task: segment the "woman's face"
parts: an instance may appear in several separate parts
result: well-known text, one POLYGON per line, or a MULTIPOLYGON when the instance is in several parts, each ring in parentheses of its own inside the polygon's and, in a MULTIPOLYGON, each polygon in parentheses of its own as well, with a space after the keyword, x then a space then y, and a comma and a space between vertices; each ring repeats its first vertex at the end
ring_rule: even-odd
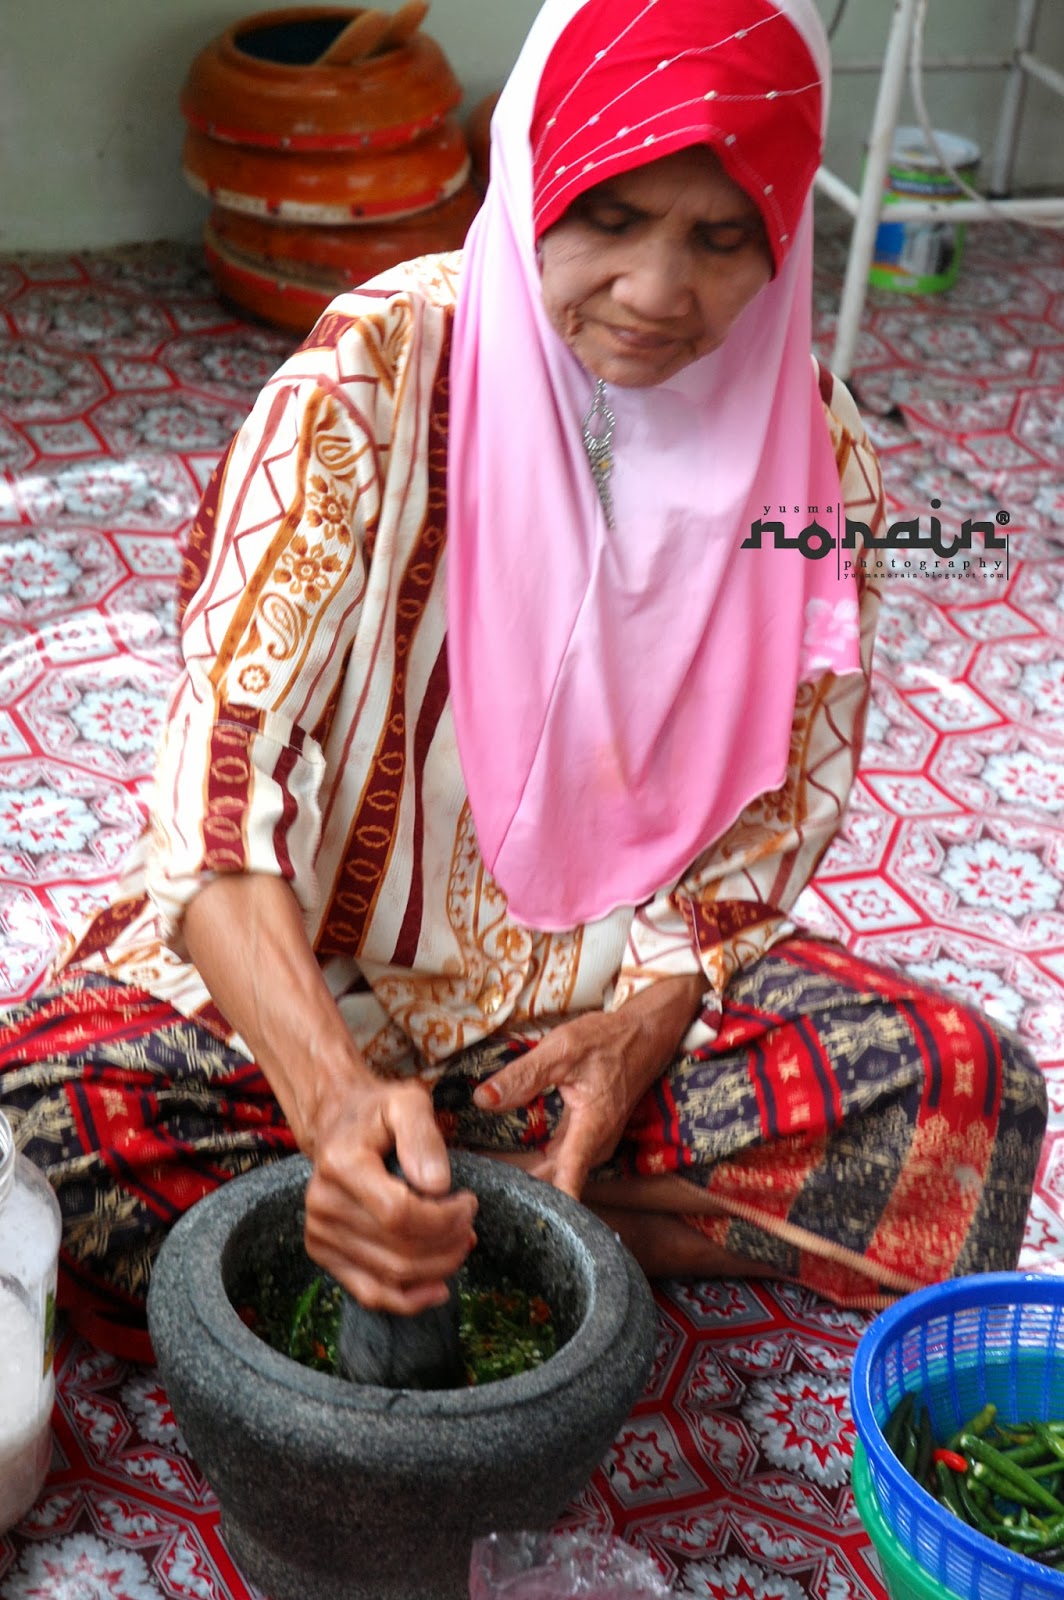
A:
POLYGON ((669 155, 587 190, 540 240, 543 302, 551 323, 589 373, 621 388, 657 385, 720 345, 740 313, 772 276, 771 255, 758 209, 706 146, 694 146, 669 155))

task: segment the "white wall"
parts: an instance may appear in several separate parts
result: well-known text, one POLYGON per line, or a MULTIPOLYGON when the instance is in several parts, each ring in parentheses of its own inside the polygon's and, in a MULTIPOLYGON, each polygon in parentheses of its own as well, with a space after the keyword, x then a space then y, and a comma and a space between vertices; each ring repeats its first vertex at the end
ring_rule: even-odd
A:
MULTIPOLYGON (((179 173, 184 128, 177 103, 187 68, 200 48, 235 20, 294 0, 180 0, 0 0, 0 250, 90 247, 152 238, 195 238, 209 207, 186 187, 179 173)), ((426 28, 443 45, 459 78, 474 97, 495 86, 510 66, 537 6, 534 0, 435 0, 426 28)), ((397 10, 398 0, 380 0, 385 9, 397 10)))
MULTIPOLYGON (((163 237, 194 238, 207 211, 206 202, 186 188, 180 176, 181 121, 177 96, 195 52, 231 22, 266 7, 266 0, 237 5, 220 0, 0 0, 0 250, 90 247, 163 237)), ((539 0, 435 0, 426 27, 442 43, 472 102, 503 81, 539 0)), ((934 0, 928 46, 983 53, 1008 48, 1015 6, 999 0, 934 0)), ((927 91, 935 125, 974 137, 988 152, 992 138, 1000 74, 931 76, 927 91)), ((1020 154, 1019 181, 1064 190, 1064 103, 1033 84, 1020 154)), ((859 170, 862 143, 870 117, 876 79, 862 75, 838 78, 829 149, 829 163, 852 180, 859 170)), ((881 53, 892 9, 890 0, 852 0, 834 41, 838 59, 881 53)), ((1050 0, 1040 33, 1040 53, 1064 68, 1064 4, 1050 0)), ((835 0, 817 0, 825 20, 835 12, 835 0)), ((399 0, 379 0, 390 10, 399 0)))

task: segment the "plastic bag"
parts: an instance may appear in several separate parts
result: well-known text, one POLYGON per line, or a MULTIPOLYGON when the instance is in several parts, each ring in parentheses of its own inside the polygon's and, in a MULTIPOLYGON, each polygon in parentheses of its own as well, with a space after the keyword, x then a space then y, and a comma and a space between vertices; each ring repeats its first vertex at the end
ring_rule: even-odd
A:
POLYGON ((481 1538, 473 1546, 470 1571, 470 1600, 667 1600, 673 1593, 653 1561, 614 1536, 577 1531, 557 1534, 525 1532, 481 1538))

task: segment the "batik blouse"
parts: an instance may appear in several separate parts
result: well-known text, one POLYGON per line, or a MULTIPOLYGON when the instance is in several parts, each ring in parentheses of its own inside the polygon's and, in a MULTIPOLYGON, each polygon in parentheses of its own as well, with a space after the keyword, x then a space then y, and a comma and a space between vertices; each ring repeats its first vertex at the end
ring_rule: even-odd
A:
MULTIPOLYGON (((149 991, 242 1049, 183 949, 180 923, 189 900, 218 873, 261 872, 286 878, 302 908, 308 937, 355 1041, 377 1070, 435 1075, 456 1052, 494 1034, 535 1038, 556 1022, 583 1010, 613 1009, 657 978, 701 973, 708 1003, 686 1038, 689 1048, 712 1038, 714 1012, 730 976, 794 930, 788 914, 840 824, 858 763, 878 602, 875 585, 864 584, 861 601, 863 675, 824 676, 799 686, 786 775, 780 787, 757 798, 683 876, 639 908, 625 907, 582 927, 544 933, 518 924, 481 858, 460 768, 448 692, 445 552, 449 342, 460 256, 426 257, 391 274, 389 290, 360 290, 335 300, 306 342, 267 383, 206 493, 192 535, 184 580, 183 669, 170 700, 149 823, 110 902, 59 961, 97 970, 149 991)), ((821 370, 820 390, 840 472, 846 514, 875 527, 884 513, 879 467, 852 400, 843 386, 821 370)), ((706 765, 712 767, 712 717, 706 716, 706 765)))

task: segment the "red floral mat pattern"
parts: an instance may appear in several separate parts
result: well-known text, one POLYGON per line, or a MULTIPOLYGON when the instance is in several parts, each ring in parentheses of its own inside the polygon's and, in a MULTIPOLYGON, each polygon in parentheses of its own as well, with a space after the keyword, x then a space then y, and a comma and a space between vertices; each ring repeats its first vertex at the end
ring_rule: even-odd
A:
MULTIPOLYGON (((848 1472, 854 1431, 845 1399, 853 1348, 868 1319, 860 1313, 839 1311, 798 1288, 723 1282, 670 1285, 658 1292, 659 1331, 656 1361, 645 1392, 588 1487, 571 1505, 561 1525, 620 1535, 652 1556, 680 1594, 753 1600, 840 1600, 880 1594, 874 1559, 855 1512, 848 1472)), ((187 1453, 154 1370, 122 1363, 69 1336, 60 1342, 53 1468, 38 1504, 13 1535, 0 1540, 0 1595, 9 1600, 241 1600, 258 1593, 241 1578, 227 1550, 213 1497, 187 1453)))
MULTIPOLYGON (((900 568, 886 581, 872 717, 849 819, 799 906, 804 919, 867 954, 964 992, 1025 1038, 1047 1071, 1053 1117, 1030 1219, 1023 1265, 1064 1272, 1064 637, 1064 414, 1064 240, 991 225, 971 230, 963 280, 937 301, 870 295, 854 383, 883 459, 890 503, 899 516, 928 515, 933 496, 947 536, 966 518, 1009 513, 1007 566, 933 578, 900 568)), ((155 741, 175 664, 174 599, 181 536, 218 454, 290 341, 236 319, 216 299, 196 253, 169 246, 94 254, 0 259, 0 1005, 39 983, 64 927, 99 903, 141 824, 155 741)), ((851 1354, 868 1318, 837 1310, 788 1285, 723 1283, 669 1284, 658 1290, 659 1350, 645 1395, 564 1521, 620 1534, 655 1556, 680 1593, 722 1600, 879 1600, 882 1585, 848 1487, 853 1428, 846 1401, 851 1354)), ((54 1468, 31 1516, 0 1544, 0 1600, 245 1600, 253 1594, 227 1554, 212 1494, 184 1449, 154 1370, 123 1365, 67 1335, 60 1346, 54 1468)), ((818 254, 818 352, 829 356, 846 236, 825 230, 818 254)))

